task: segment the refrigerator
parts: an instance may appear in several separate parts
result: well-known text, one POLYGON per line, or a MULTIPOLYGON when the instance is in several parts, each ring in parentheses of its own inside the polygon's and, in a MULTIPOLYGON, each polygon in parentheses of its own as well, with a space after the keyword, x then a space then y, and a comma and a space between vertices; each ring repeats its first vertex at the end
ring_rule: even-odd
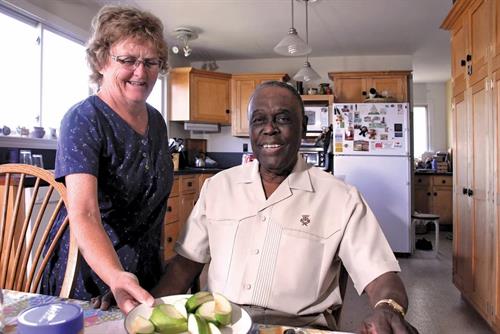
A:
POLYGON ((332 106, 333 134, 333 173, 359 190, 374 213, 393 251, 401 253, 411 253, 411 183, 412 163, 410 145, 410 108, 409 103, 373 103, 345 104, 337 103, 332 106))

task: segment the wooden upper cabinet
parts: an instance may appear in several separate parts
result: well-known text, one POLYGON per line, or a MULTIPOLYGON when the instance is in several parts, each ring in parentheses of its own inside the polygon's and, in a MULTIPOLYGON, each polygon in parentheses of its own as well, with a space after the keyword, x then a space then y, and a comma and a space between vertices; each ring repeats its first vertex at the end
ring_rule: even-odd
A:
POLYGON ((492 20, 493 30, 493 49, 492 66, 492 70, 495 71, 500 69, 500 1, 493 1, 494 11, 493 10, 494 16, 492 20))
POLYGON ((457 2, 451 14, 445 20, 440 27, 451 31, 452 74, 453 84, 453 92, 454 96, 465 90, 466 80, 470 81, 469 86, 486 77, 488 71, 487 67, 490 45, 492 28, 491 13, 495 6, 494 3, 497 0, 471 0, 457 2))
POLYGON ((217 123, 228 125, 231 123, 230 105, 230 83, 231 75, 223 73, 213 72, 195 69, 191 67, 172 68, 169 73, 170 78, 169 83, 169 120, 174 121, 186 121, 210 123, 217 123))
POLYGON ((465 25, 464 20, 458 20, 451 32, 451 66, 453 89, 453 96, 455 96, 465 91, 466 84, 465 80, 466 74, 466 29, 465 25))
POLYGON ((469 32, 469 46, 468 48, 470 57, 469 66, 469 74, 471 77, 471 84, 473 84, 487 76, 487 58, 489 53, 488 50, 490 43, 490 22, 491 0, 478 0, 471 6, 468 19, 470 27, 469 32))
POLYGON ((232 126, 232 135, 237 136, 248 137, 249 133, 247 113, 248 103, 251 96, 258 85, 266 81, 274 80, 279 81, 288 81, 290 77, 285 73, 254 73, 250 74, 237 74, 232 76, 231 83, 231 98, 232 120, 231 118, 232 126))
POLYGON ((383 72, 330 72, 329 77, 334 83, 334 91, 335 101, 339 103, 362 103, 366 98, 366 94, 370 88, 375 88, 378 93, 386 92, 388 96, 392 98, 394 102, 409 102, 409 85, 411 81, 411 71, 385 71, 383 72))

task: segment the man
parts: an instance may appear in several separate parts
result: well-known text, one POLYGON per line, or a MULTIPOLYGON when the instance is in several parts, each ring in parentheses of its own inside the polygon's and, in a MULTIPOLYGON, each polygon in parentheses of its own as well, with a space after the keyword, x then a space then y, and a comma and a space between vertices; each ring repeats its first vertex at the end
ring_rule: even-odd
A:
POLYGON ((218 173, 205 182, 198 201, 176 246, 177 256, 167 268, 167 272, 153 294, 157 296, 185 292, 202 269, 205 263, 209 263, 208 278, 208 289, 223 294, 233 302, 243 306, 251 315, 254 322, 336 329, 335 319, 328 310, 341 305, 338 281, 341 264, 345 266, 359 293, 366 292, 374 312, 360 325, 361 333, 410 333, 417 332, 403 319, 408 303, 404 286, 396 273, 400 268, 373 214, 355 188, 346 184, 321 170, 307 165, 298 155, 302 135, 305 130, 304 109, 300 96, 287 84, 273 81, 264 83, 257 88, 249 102, 249 124, 251 144, 256 161, 218 173))

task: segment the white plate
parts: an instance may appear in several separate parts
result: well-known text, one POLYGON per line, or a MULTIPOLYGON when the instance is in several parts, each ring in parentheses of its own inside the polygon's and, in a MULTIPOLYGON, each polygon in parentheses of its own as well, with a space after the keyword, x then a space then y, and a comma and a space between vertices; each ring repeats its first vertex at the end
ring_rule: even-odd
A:
MULTIPOLYGON (((246 334, 251 328, 252 322, 250 317, 247 312, 236 305, 232 303, 232 325, 220 327, 222 334, 246 334)), ((144 304, 140 304, 128 313, 125 319, 125 327, 128 333, 132 333, 130 329, 132 321, 139 315, 143 316, 144 318, 149 319, 153 309, 144 304)), ((172 304, 181 299, 189 298, 192 295, 173 295, 171 296, 162 297, 155 300, 155 305, 160 304, 172 304)))

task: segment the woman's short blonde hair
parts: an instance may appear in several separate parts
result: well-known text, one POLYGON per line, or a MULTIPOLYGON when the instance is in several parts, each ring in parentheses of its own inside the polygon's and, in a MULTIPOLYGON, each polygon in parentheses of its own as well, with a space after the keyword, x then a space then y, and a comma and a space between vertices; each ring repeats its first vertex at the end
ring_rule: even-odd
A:
POLYGON ((91 71, 90 79, 93 83, 100 84, 102 76, 99 72, 109 59, 111 47, 116 43, 124 40, 130 38, 152 42, 162 63, 161 70, 164 73, 167 69, 168 47, 163 35, 163 25, 159 18, 148 12, 131 7, 108 5, 101 8, 92 21, 92 34, 88 41, 86 51, 87 58, 91 71))

